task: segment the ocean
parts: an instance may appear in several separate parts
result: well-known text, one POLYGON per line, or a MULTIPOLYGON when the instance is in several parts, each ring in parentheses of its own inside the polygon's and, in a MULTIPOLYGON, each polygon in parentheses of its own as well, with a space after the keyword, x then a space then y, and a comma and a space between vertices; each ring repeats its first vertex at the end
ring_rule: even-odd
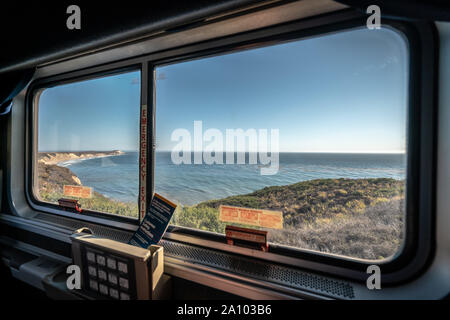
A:
MULTIPOLYGON (((265 187, 285 185, 307 180, 323 178, 377 178, 382 177, 398 179, 404 179, 406 174, 406 156, 402 154, 341 154, 319 153, 279 153, 279 169, 277 175, 260 175, 260 165, 238 164, 228 165, 186 164, 176 165, 172 163, 170 152, 157 152, 155 167, 155 191, 177 203, 185 205, 193 205, 203 201, 222 198, 234 195, 246 194, 265 187)), ((139 177, 138 166, 138 152, 127 152, 123 155, 63 162, 58 165, 67 167, 77 175, 83 184, 106 196, 117 200, 131 202, 137 201, 139 177)))

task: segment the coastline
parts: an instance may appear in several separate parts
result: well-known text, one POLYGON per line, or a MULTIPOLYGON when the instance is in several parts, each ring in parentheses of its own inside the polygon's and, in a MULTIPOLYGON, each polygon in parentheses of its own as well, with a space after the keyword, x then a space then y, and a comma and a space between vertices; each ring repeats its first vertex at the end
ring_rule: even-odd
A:
POLYGON ((70 152, 38 152, 38 163, 42 163, 46 165, 58 165, 65 162, 76 160, 84 160, 114 156, 122 155, 126 153, 118 149, 111 151, 92 151, 70 152))
MULTIPOLYGON (((37 163, 38 173, 38 192, 34 195, 41 201, 51 203, 58 204, 58 199, 64 197, 63 185, 83 185, 78 176, 66 166, 61 165, 61 163, 74 160, 84 160, 121 155, 127 154, 119 150, 106 152, 91 151, 85 152, 40 152, 37 163)), ((135 218, 138 217, 138 206, 137 202, 125 202, 109 198, 105 195, 94 190, 91 198, 83 199, 79 199, 82 208, 102 212, 135 218)))
POLYGON ((123 154, 100 155, 98 156, 86 157, 81 157, 74 159, 69 160, 65 160, 60 162, 55 163, 55 165, 62 167, 69 167, 70 165, 78 163, 82 161, 96 159, 112 157, 123 155, 126 153, 122 153, 123 154))
MULTIPOLYGON (((73 171, 68 168, 70 161, 82 161, 92 159, 122 155, 126 153, 118 149, 111 151, 94 151, 72 152, 38 152, 38 161, 39 175, 40 177, 45 175, 50 178, 49 185, 55 184, 53 187, 58 190, 61 189, 60 183, 71 184, 82 186, 83 185, 80 179, 73 171), (56 177, 52 174, 57 172, 56 177)), ((107 197, 105 195, 97 194, 103 197, 107 197)))

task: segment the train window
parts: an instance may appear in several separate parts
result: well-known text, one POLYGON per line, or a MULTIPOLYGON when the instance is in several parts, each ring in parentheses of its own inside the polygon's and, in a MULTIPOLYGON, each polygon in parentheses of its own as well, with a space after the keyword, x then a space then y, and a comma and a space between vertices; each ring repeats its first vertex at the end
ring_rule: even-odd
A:
POLYGON ((179 203, 172 222, 176 226, 222 234, 227 224, 267 230, 270 242, 289 248, 306 249, 351 257, 378 261, 394 257, 400 250, 404 241, 406 182, 408 94, 408 44, 400 34, 389 28, 374 30, 357 28, 306 39, 293 41, 179 62, 158 65, 155 70, 156 101, 155 126, 156 134, 155 191, 179 203), (260 216, 252 220, 236 207, 248 209, 260 216), (263 223, 264 210, 273 217, 263 223), (230 220, 225 210, 237 215, 230 220))
POLYGON ((35 105, 35 139, 33 196, 36 200, 54 205, 60 205, 78 200, 80 208, 76 209, 112 214, 138 219, 139 161, 139 135, 141 86, 140 71, 130 71, 122 73, 47 87, 39 90, 35 105))

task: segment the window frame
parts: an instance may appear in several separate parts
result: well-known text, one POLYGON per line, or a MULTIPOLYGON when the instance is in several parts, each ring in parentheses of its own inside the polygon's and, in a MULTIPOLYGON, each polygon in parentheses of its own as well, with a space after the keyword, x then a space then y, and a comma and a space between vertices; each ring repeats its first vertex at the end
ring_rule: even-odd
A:
MULTIPOLYGON (((27 91, 26 100, 26 104, 28 113, 28 124, 27 128, 30 128, 28 135, 28 141, 27 174, 25 178, 26 188, 27 189, 26 196, 30 204, 34 209, 51 213, 67 216, 71 218, 79 218, 83 219, 83 217, 101 218, 127 224, 139 225, 142 218, 139 209, 141 204, 140 195, 138 199, 138 209, 139 215, 137 218, 126 216, 121 216, 116 214, 96 211, 83 208, 82 214, 71 213, 67 214, 67 212, 63 211, 60 206, 37 199, 34 192, 34 188, 37 178, 37 136, 39 99, 42 92, 46 89, 63 85, 118 75, 130 72, 139 72, 141 80, 140 85, 140 116, 139 120, 140 126, 142 121, 143 89, 143 69, 141 64, 132 64, 122 67, 109 69, 70 77, 64 77, 60 80, 55 77, 44 78, 33 81, 27 91)), ((139 166, 141 166, 141 150, 139 150, 139 166)), ((141 188, 141 184, 139 179, 139 191, 141 188)), ((148 204, 148 200, 146 196, 146 205, 148 204)), ((138 173, 141 174, 141 169, 138 173)), ((148 158, 148 151, 146 155, 148 158)))
MULTIPOLYGON (((362 259, 276 244, 271 244, 269 259, 277 259, 274 261, 291 265, 298 261, 297 267, 307 261, 312 261, 320 263, 319 271, 336 273, 337 269, 340 275, 354 280, 365 281, 367 277, 367 267, 374 264, 380 266, 384 284, 393 284, 403 281, 415 272, 409 263, 421 260, 424 265, 430 258, 432 242, 432 231, 429 227, 434 214, 434 197, 433 193, 435 174, 435 143, 433 138, 436 134, 435 117, 436 109, 432 82, 423 79, 434 79, 437 61, 435 55, 435 30, 427 30, 430 26, 423 23, 402 22, 388 19, 382 19, 383 26, 390 28, 403 36, 408 46, 407 103, 407 142, 407 170, 405 188, 405 220, 403 245, 394 257, 378 261, 362 259), (423 67, 423 62, 428 58, 427 64, 434 66, 428 69, 423 67), (428 148, 433 148, 430 154, 423 150, 424 145, 428 148), (431 55, 425 58, 430 52, 420 50, 423 48, 431 48, 431 55), (420 84, 426 87, 423 94, 420 84), (410 128, 420 128, 416 130, 410 128)), ((260 38, 244 37, 243 41, 224 46, 207 48, 189 53, 179 53, 175 50, 166 57, 151 62, 149 73, 154 73, 156 67, 172 64, 237 52, 243 49, 262 47, 283 43, 284 41, 301 40, 309 37, 322 36, 331 33, 344 31, 366 26, 366 18, 362 17, 311 29, 299 30, 278 35, 260 38)), ((186 242, 190 236, 195 237, 190 244, 201 245, 201 239, 222 243, 226 243, 225 235, 179 226, 170 225, 164 238, 186 242)), ((153 95, 153 106, 156 117, 158 108, 153 95)), ((153 79, 151 92, 156 91, 156 83, 153 79)), ((248 250, 229 250, 241 252, 248 250)), ((264 260, 263 255, 256 255, 264 260)))
MULTIPOLYGON (((383 284, 392 285, 418 276, 430 261, 434 251, 434 231, 436 164, 436 104, 437 50, 438 42, 435 27, 432 23, 399 21, 383 18, 382 24, 395 30, 404 36, 409 46, 407 144, 407 174, 406 178, 405 235, 403 248, 396 258, 386 261, 371 261, 272 244, 270 252, 266 254, 261 254, 252 250, 224 245, 225 235, 170 225, 164 238, 236 253, 300 268, 310 268, 320 272, 337 275, 341 277, 363 282, 367 279, 366 267, 372 264, 379 265, 382 272, 383 284)), ((154 70, 158 66, 221 54, 226 54, 249 48, 308 38, 365 26, 367 16, 350 12, 344 14, 338 12, 233 35, 160 51, 137 58, 131 58, 120 63, 111 63, 44 79, 34 81, 27 92, 26 107, 28 114, 32 109, 32 93, 38 83, 69 81, 75 77, 91 77, 103 72, 116 72, 119 67, 141 66, 141 104, 148 104, 148 120, 147 154, 147 195, 154 194, 155 121, 156 117, 154 70)), ((27 157, 26 196, 31 206, 36 210, 49 212, 47 207, 38 206, 30 196, 29 181, 31 162, 27 157)), ((111 219, 123 222, 118 228, 130 223, 121 217, 112 217, 108 216, 107 225, 111 219)), ((33 144, 28 133, 26 137, 28 157, 33 144)), ((32 123, 28 123, 27 128, 32 128, 32 123)))

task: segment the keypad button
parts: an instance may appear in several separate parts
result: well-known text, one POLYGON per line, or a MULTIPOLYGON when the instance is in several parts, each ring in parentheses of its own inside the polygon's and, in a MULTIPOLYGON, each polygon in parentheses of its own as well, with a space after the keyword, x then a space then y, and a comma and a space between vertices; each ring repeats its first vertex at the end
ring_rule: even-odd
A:
POLYGON ((112 284, 117 285, 117 275, 116 275, 112 273, 108 273, 108 281, 112 284))
POLYGON ((108 295, 109 294, 108 289, 108 287, 106 285, 102 284, 100 284, 99 287, 100 294, 101 293, 105 295, 108 295))
POLYGON ((128 279, 127 279, 120 277, 119 278, 119 283, 120 287, 124 288, 125 289, 129 289, 129 283, 128 279))
POLYGON ((90 279, 89 283, 90 289, 95 290, 93 291, 98 291, 98 282, 94 280, 90 279))
POLYGON ((98 272, 98 278, 102 280, 107 281, 107 275, 106 271, 99 269, 98 272))
POLYGON ((112 258, 107 258, 107 267, 113 270, 116 270, 117 266, 116 265, 116 260, 112 258))
POLYGON ((110 288, 109 292, 111 297, 115 299, 119 299, 119 294, 118 290, 114 289, 115 288, 110 288))
POLYGON ((97 277, 97 269, 93 266, 89 266, 88 268, 88 272, 90 276, 95 277, 97 277))
POLYGON ((102 266, 105 266, 106 265, 106 261, 104 256, 100 255, 97 255, 96 258, 98 264, 102 266))
POLYGON ((118 261, 118 270, 123 273, 128 273, 128 267, 126 263, 118 261))
POLYGON ((86 257, 88 261, 94 263, 96 262, 95 253, 88 251, 86 253, 86 257))
POLYGON ((129 294, 121 292, 120 295, 120 300, 130 300, 130 298, 129 294))

